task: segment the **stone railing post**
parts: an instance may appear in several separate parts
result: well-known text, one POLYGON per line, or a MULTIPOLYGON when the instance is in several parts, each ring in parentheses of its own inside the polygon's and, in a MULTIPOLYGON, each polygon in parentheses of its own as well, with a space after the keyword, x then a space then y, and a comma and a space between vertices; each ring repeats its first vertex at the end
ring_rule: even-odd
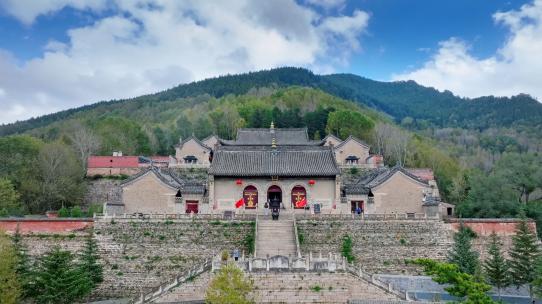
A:
POLYGON ((268 255, 267 253, 266 264, 266 270, 269 271, 270 269, 270 268, 269 253, 268 255))

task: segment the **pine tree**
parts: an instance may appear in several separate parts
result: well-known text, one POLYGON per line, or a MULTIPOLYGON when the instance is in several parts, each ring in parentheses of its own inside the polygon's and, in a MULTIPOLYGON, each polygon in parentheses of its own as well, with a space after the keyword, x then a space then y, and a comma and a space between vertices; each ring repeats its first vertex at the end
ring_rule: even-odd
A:
POLYGON ((461 224, 458 232, 454 236, 454 244, 450 252, 448 258, 450 263, 456 264, 461 272, 466 273, 474 276, 479 268, 479 254, 475 251, 472 248, 471 242, 474 234, 470 229, 466 227, 461 224))
POLYGON ((527 219, 524 213, 520 213, 520 220, 516 226, 516 232, 512 239, 512 247, 509 252, 510 260, 510 266, 512 282, 514 285, 519 286, 527 284, 529 287, 531 302, 533 299, 533 285, 536 278, 536 262, 540 255, 540 249, 538 246, 536 236, 531 230, 527 219))
POLYGON ((510 285, 511 281, 508 263, 504 257, 501 251, 502 243, 500 239, 494 231, 490 237, 490 243, 488 251, 488 257, 483 264, 485 275, 490 284, 497 288, 499 299, 501 299, 501 289, 506 287, 510 285))
POLYGON ((21 293, 21 287, 16 273, 17 263, 17 256, 10 239, 4 232, 0 230, 0 303, 5 304, 13 304, 17 303, 21 293))
POLYGON ((19 226, 17 226, 16 230, 12 238, 15 252, 17 256, 17 265, 16 270, 22 289, 21 298, 27 298, 32 296, 34 291, 34 283, 32 280, 33 275, 29 257, 28 255, 26 246, 22 243, 22 237, 20 233, 19 226))
POLYGON ((535 272, 535 277, 536 277, 533 283, 533 288, 534 293, 537 297, 542 298, 542 257, 539 257, 537 261, 535 272))
POLYGON ((97 242, 93 237, 93 231, 90 231, 85 243, 85 246, 80 256, 80 267, 87 275, 91 279, 93 288, 98 284, 103 281, 103 272, 102 265, 99 264, 99 259, 97 242))
POLYGON ((68 251, 62 251, 58 245, 41 257, 38 269, 36 273, 36 295, 35 299, 38 304, 47 304, 56 303, 65 304, 72 303, 88 294, 92 288, 92 282, 85 272, 73 262, 73 255, 68 251))

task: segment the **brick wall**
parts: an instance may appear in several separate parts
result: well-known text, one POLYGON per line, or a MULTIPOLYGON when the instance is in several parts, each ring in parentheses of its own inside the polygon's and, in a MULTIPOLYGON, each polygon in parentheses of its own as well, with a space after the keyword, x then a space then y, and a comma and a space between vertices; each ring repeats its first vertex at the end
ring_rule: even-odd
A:
POLYGON ((0 220, 0 228, 10 234, 14 233, 18 226, 20 231, 22 234, 35 233, 55 233, 64 234, 77 231, 82 231, 89 227, 92 227, 93 223, 93 219, 63 219, 58 218, 54 219, 4 219, 0 220))

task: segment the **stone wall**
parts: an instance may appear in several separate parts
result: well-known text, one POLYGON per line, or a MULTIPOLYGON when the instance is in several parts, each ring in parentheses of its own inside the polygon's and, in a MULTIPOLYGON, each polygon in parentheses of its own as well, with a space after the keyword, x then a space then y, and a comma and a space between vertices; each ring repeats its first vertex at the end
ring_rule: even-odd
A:
POLYGON ((452 232, 449 226, 441 221, 433 220, 388 220, 384 221, 372 220, 356 220, 342 219, 338 220, 322 219, 302 220, 297 221, 298 230, 302 237, 301 247, 302 255, 306 255, 310 252, 317 253, 340 252, 344 235, 348 234, 353 239, 353 252, 357 259, 357 263, 361 264, 363 269, 372 273, 401 273, 418 274, 420 269, 406 264, 404 260, 424 257, 440 260, 445 259, 448 250, 452 243, 452 232))
MULTIPOLYGON (((224 249, 231 250, 237 248, 248 253, 245 243, 246 236, 254 233, 254 221, 224 221, 191 219, 181 220, 125 220, 115 219, 112 223, 110 219, 94 221, 94 236, 98 241, 101 259, 104 269, 104 281, 93 293, 95 299, 102 299, 132 297, 158 286, 183 271, 219 253, 224 249)), ((92 223, 87 220, 74 222, 78 224, 85 224, 85 228, 80 225, 73 229, 72 220, 43 221, 47 227, 27 224, 34 221, 25 221, 25 225, 20 226, 25 244, 32 259, 49 251, 54 245, 77 254, 82 249, 92 223), (64 222, 65 226, 59 227, 58 222, 64 222)), ((12 222, 0 221, 0 227, 6 226, 11 233, 12 222)))
POLYGON ((83 200, 85 205, 96 204, 102 204, 106 202, 117 204, 122 203, 122 200, 120 184, 123 180, 116 180, 104 178, 100 178, 95 180, 89 179, 87 185, 87 192, 85 195, 83 200))
POLYGON ((73 232, 86 230, 86 228, 93 226, 93 219, 62 218, 46 219, 9 219, 0 219, 0 228, 10 234, 13 234, 18 228, 21 234, 38 233, 49 233, 47 234, 64 233, 62 234, 73 232))
MULTIPOLYGON (((499 236, 503 245, 502 249, 506 256, 512 245, 512 238, 515 234, 517 219, 451 219, 446 222, 448 222, 454 232, 458 231, 460 227, 460 223, 462 223, 476 233, 477 237, 473 241, 473 246, 480 254, 481 259, 485 259, 487 255, 487 251, 490 241, 490 235, 494 232, 499 236)), ((531 220, 529 224, 531 231, 536 232, 536 222, 531 220)))
POLYGON ((157 286, 169 280, 176 275, 194 265, 200 263, 226 249, 240 248, 242 250, 248 250, 244 245, 245 237, 253 232, 253 222, 245 222, 237 221, 229 222, 201 220, 123 220, 115 219, 115 221, 107 220, 102 220, 95 223, 95 230, 103 259, 105 280, 94 293, 103 298, 114 297, 126 297, 133 296, 157 286))
MULTIPOLYGON (((353 252, 358 261, 366 271, 373 273, 404 274, 420 274, 419 268, 405 264, 405 260, 419 258, 430 258, 440 260, 446 260, 448 252, 453 244, 453 235, 459 228, 459 219, 451 219, 446 222, 435 220, 358 220, 316 218, 311 220, 297 220, 298 232, 302 235, 301 251, 304 256, 310 252, 316 253, 341 252, 343 235, 350 235, 353 241, 353 252)), ((473 242, 473 246, 480 254, 481 260, 485 259, 489 245, 489 236, 494 230, 503 242, 505 254, 511 246, 518 219, 462 219, 463 224, 471 228, 477 235, 473 242)), ((529 224, 532 231, 536 233, 536 223, 530 220, 529 224)))

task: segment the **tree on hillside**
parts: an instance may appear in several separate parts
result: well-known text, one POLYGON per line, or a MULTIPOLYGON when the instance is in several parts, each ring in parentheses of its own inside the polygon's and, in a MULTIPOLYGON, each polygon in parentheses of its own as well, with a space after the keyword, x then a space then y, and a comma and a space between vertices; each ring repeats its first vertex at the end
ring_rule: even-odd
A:
POLYGON ((417 259, 413 261, 415 264, 423 266, 425 273, 431 276, 434 281, 440 284, 448 284, 451 286, 443 288, 450 294, 457 297, 464 298, 460 303, 479 304, 491 304, 495 303, 487 293, 492 287, 478 280, 472 275, 460 271, 459 267, 455 264, 445 263, 438 262, 430 259, 417 259))
POLYGON ((501 251, 502 243, 500 239, 494 231, 490 236, 490 242, 488 250, 488 258, 484 261, 483 265, 484 271, 485 276, 490 284, 497 288, 499 300, 501 299, 501 289, 506 287, 511 284, 511 280, 508 263, 504 257, 501 251))
POLYGON ((401 166, 405 166, 408 154, 409 144, 412 136, 407 132, 387 123, 378 123, 373 133, 373 140, 376 145, 376 149, 377 153, 383 156, 389 162, 397 164, 401 166))
POLYGON ((345 140, 350 135, 352 135, 365 140, 369 139, 374 126, 373 120, 366 116, 358 112, 347 110, 340 110, 329 113, 326 128, 327 133, 333 134, 345 140))
POLYGON ((56 303, 67 304, 72 303, 88 295, 92 288, 92 282, 87 273, 77 266, 73 261, 73 255, 68 251, 63 251, 57 246, 40 258, 39 266, 36 275, 36 294, 35 299, 38 304, 51 304, 56 303))
POLYGON ((472 275, 474 275, 479 267, 479 256, 477 252, 473 250, 471 242, 474 237, 474 232, 469 228, 461 224, 458 232, 454 234, 454 243, 452 249, 450 250, 448 258, 449 262, 454 264, 458 266, 459 271, 472 275))
POLYGON ((72 146, 77 153, 79 159, 82 166, 83 170, 86 170, 87 163, 89 156, 93 155, 99 150, 100 146, 100 140, 91 130, 84 126, 80 124, 75 124, 72 128, 71 132, 68 137, 69 137, 72 146))
POLYGON ((79 164, 73 151, 66 146, 56 142, 47 144, 41 149, 39 156, 39 161, 41 172, 41 194, 39 199, 41 210, 55 210, 65 205, 70 206, 82 200, 85 189, 83 178, 84 174, 79 164))
POLYGON ((229 303, 244 304, 254 303, 254 300, 250 296, 250 294, 253 290, 253 282, 245 278, 243 271, 237 267, 234 263, 229 263, 224 265, 212 280, 207 290, 205 299, 206 303, 215 304, 229 303))
POLYGON ((517 201, 527 203, 529 202, 530 194, 538 187, 542 185, 540 178, 542 178, 542 160, 540 156, 532 153, 505 153, 501 159, 496 164, 494 170, 495 174, 503 177, 517 193, 517 201))
POLYGON ((100 137, 101 139, 101 145, 100 154, 110 155, 114 151, 121 151, 127 155, 149 155, 152 153, 148 136, 137 122, 123 117, 108 116, 94 122, 93 128, 100 137))
POLYGON ((103 269, 99 262, 98 248, 97 243, 93 236, 93 231, 90 231, 86 239, 84 248, 80 255, 79 259, 80 267, 87 275, 91 279, 93 288, 98 284, 103 281, 103 269))
POLYGON ((17 270, 17 255, 8 236, 4 232, 0 230, 0 299, 0 303, 5 304, 14 304, 19 303, 18 300, 21 294, 21 289, 16 270, 17 270))
POLYGON ((536 296, 540 298, 542 298, 542 257, 539 257, 536 264, 535 273, 535 279, 533 283, 533 291, 536 296))
POLYGON ((509 252, 511 276, 513 284, 517 286, 528 285, 531 298, 531 302, 533 298, 533 285, 536 279, 536 263, 541 254, 536 236, 529 226, 529 223, 523 211, 520 215, 520 220, 517 224, 515 234, 512 238, 512 246, 509 252))
POLYGON ((0 177, 8 178, 12 183, 16 191, 20 194, 23 205, 28 211, 33 212, 38 211, 35 203, 40 194, 40 171, 38 158, 39 152, 43 144, 40 140, 29 136, 16 136, 0 137, 0 169, 0 177))
POLYGON ((10 180, 6 178, 0 178, 0 216, 4 216, 18 214, 22 214, 22 206, 20 200, 20 196, 14 188, 14 187, 10 180))

